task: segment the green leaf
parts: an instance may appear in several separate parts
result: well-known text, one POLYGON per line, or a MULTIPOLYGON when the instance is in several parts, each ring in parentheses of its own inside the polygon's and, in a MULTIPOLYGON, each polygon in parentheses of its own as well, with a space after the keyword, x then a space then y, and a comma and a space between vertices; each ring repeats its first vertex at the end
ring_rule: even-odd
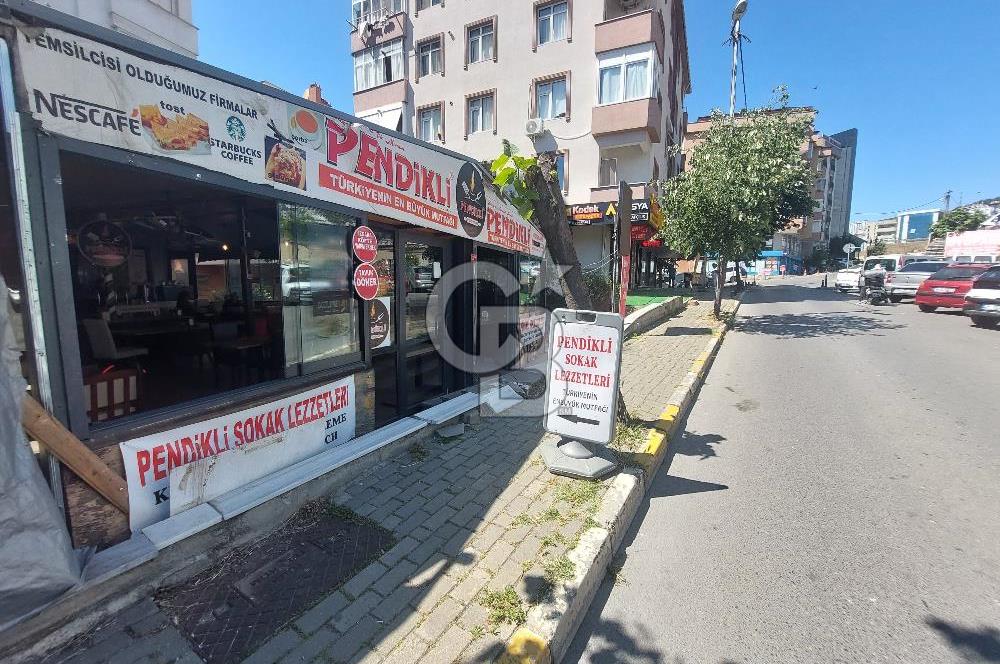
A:
POLYGON ((502 154, 497 157, 493 161, 491 165, 491 169, 494 174, 498 173, 511 159, 509 155, 505 154, 502 154))
POLYGON ((495 185, 501 188, 506 187, 516 175, 516 170, 511 167, 505 167, 496 173, 494 180, 495 185))
POLYGON ((527 169, 535 164, 537 160, 534 158, 528 157, 524 157, 515 155, 511 157, 518 169, 522 171, 526 171, 527 169))

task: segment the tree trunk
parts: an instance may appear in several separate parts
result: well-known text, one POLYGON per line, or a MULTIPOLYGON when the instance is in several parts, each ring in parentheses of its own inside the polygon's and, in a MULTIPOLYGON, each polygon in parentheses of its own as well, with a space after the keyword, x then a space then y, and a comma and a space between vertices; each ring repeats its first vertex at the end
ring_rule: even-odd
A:
POLYGON ((582 271, 566 216, 565 205, 555 168, 554 153, 546 152, 538 155, 537 166, 529 168, 525 175, 525 184, 539 193, 539 200, 535 202, 535 217, 546 240, 549 253, 555 263, 562 266, 571 266, 561 277, 567 307, 573 309, 592 310, 593 306, 589 292, 583 280, 582 271))
POLYGON ((727 262, 726 258, 720 257, 717 264, 717 275, 715 281, 714 316, 718 319, 720 319, 722 295, 726 278, 727 262))

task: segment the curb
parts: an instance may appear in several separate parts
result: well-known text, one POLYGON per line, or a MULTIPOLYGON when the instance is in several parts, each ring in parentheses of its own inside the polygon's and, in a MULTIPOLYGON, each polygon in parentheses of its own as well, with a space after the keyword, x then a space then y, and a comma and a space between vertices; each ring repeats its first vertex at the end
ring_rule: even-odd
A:
MULTIPOLYGON (((561 661, 593 599, 603 578, 635 515, 653 477, 665 459, 671 438, 679 422, 693 404, 695 395, 700 388, 729 327, 728 321, 711 336, 704 350, 693 362, 688 372, 674 391, 659 418, 649 431, 645 445, 634 457, 635 466, 627 467, 613 479, 595 517, 599 525, 584 532, 577 546, 566 555, 575 563, 575 577, 556 586, 551 598, 531 608, 528 613, 526 623, 514 633, 498 660, 502 664, 550 664, 561 661)), ((743 292, 737 298, 732 316, 738 312, 743 300, 743 292)))

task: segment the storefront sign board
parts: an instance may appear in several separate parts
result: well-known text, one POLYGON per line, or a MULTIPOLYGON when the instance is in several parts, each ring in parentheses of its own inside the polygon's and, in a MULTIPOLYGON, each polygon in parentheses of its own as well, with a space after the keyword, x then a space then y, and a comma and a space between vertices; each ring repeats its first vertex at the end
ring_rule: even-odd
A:
POLYGON ((544 424, 546 431, 579 441, 608 444, 614 436, 618 395, 623 319, 617 313, 580 311, 565 309, 557 309, 551 314, 544 424))
POLYGON ((360 298, 367 301, 374 299, 378 294, 380 285, 378 273, 373 266, 367 263, 362 263, 355 268, 353 282, 355 291, 360 298))
POLYGON ((470 162, 351 120, 331 116, 175 66, 155 62, 89 39, 50 27, 18 32, 17 59, 22 71, 28 110, 46 131, 90 142, 166 157, 255 183, 305 195, 455 235, 535 255, 544 252, 544 236, 484 182, 481 170, 470 162))
POLYGON ((368 226, 358 226, 355 230, 352 236, 352 247, 354 255, 362 262, 367 263, 375 260, 378 252, 378 241, 374 232, 368 226))
POLYGON ((136 531, 194 505, 314 455, 331 446, 348 441, 355 436, 356 414, 354 376, 340 380, 251 408, 120 443, 128 486, 131 530, 136 531))
POLYGON ((596 225, 613 223, 617 208, 615 202, 604 202, 600 203, 594 203, 580 204, 567 206, 567 217, 570 225, 596 225))

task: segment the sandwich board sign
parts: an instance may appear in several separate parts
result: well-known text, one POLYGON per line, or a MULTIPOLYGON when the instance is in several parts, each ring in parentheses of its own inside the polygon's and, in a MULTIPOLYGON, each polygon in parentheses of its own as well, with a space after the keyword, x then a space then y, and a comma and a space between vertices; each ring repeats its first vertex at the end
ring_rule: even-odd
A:
POLYGON ((614 439, 619 387, 619 377, 624 319, 616 313, 556 309, 551 316, 544 418, 544 429, 569 440, 590 443, 607 444, 614 439))

